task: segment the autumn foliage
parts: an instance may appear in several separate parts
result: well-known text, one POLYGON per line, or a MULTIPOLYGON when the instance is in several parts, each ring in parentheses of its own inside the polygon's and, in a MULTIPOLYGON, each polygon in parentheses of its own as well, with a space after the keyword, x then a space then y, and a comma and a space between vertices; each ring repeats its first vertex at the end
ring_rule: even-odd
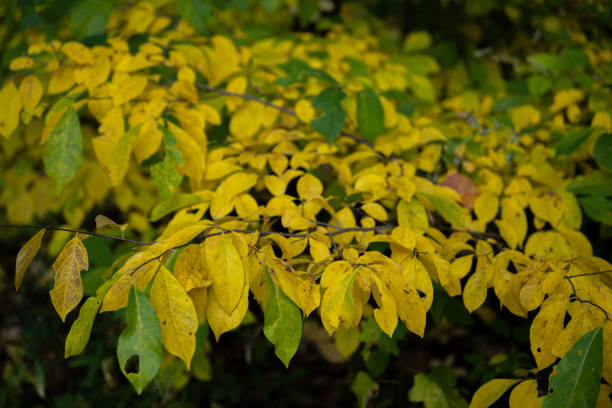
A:
MULTIPOLYGON (((181 359, 188 370, 203 363, 204 353, 196 338, 199 327, 207 325, 220 343, 225 333, 263 313, 263 335, 273 344, 275 353, 287 368, 301 344, 304 319, 321 325, 343 354, 350 355, 359 347, 361 333, 374 323, 389 338, 402 326, 423 338, 437 287, 460 300, 470 314, 487 302, 530 321, 529 336, 533 363, 511 377, 488 382, 473 395, 446 392, 444 406, 489 406, 512 387, 509 405, 556 406, 553 397, 569 387, 561 381, 576 342, 599 370, 582 397, 587 404, 609 406, 612 380, 612 267, 605 251, 593 254, 593 237, 586 236, 585 221, 604 232, 612 223, 612 51, 609 37, 586 34, 574 16, 547 14, 539 27, 541 41, 519 34, 512 44, 497 44, 449 62, 437 47, 435 34, 417 30, 400 37, 360 6, 346 4, 333 20, 321 19, 300 0, 297 12, 303 26, 320 21, 316 30, 290 32, 286 26, 297 7, 270 1, 245 13, 237 7, 220 8, 202 0, 148 1, 103 6, 103 22, 85 19, 95 1, 82 1, 53 38, 32 28, 9 40, 23 45, 19 54, 11 56, 0 86, 0 165, 3 169, 2 206, 7 224, 20 225, 46 224, 51 214, 59 224, 41 227, 17 254, 15 288, 28 284, 27 269, 41 247, 53 258, 51 302, 62 321, 73 321, 65 343, 65 358, 83 353, 99 314, 125 309, 127 326, 117 341, 117 357, 121 370, 139 394, 152 381, 167 353, 181 359), (98 235, 131 246, 101 275, 94 293, 84 296, 82 277, 90 263, 84 241, 98 235), (240 28, 245 19, 272 19, 285 33, 266 36, 240 28), (81 228, 94 217, 98 232, 81 228), (134 371, 127 366, 135 355, 139 363, 134 371), (109 210, 95 217, 98 208, 109 210)), ((362 371, 355 391, 365 405, 375 381, 362 371)), ((430 406, 422 388, 429 377, 418 373, 409 399, 430 406)), ((520 20, 521 9, 508 2, 503 9, 511 21, 520 20)), ((486 33, 469 24, 464 32, 477 43, 486 33)), ((605 8, 605 2, 594 1, 588 6, 605 8)))

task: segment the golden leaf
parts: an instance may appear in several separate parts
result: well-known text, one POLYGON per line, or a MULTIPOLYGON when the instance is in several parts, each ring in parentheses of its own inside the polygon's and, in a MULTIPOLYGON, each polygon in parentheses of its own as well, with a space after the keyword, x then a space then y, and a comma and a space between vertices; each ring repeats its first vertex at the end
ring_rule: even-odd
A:
POLYGON ((55 283, 53 288, 50 292, 52 303, 63 322, 67 314, 76 307, 82 298, 83 294, 81 275, 81 270, 87 270, 89 266, 87 252, 79 237, 75 236, 66 245, 53 264, 53 269, 55 272, 55 283))
POLYGON ((204 243, 206 258, 206 262, 209 275, 212 279, 212 290, 209 298, 209 302, 214 298, 217 303, 227 315, 231 315, 234 310, 238 305, 243 295, 244 288, 247 284, 244 267, 239 253, 232 241, 230 235, 222 235, 207 238, 204 243))
POLYGON ((168 352, 181 358, 189 370, 192 356, 195 351, 195 333, 198 327, 198 318, 191 298, 172 274, 162 265, 152 285, 150 296, 151 303, 160 321, 162 333, 162 343, 168 352))

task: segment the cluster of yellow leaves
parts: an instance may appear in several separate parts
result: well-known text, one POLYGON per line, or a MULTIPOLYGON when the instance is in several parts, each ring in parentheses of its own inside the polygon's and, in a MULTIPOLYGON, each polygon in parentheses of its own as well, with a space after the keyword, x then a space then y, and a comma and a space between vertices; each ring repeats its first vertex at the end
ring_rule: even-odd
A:
MULTIPOLYGON (((277 66, 291 58, 307 61, 311 68, 324 70, 347 91, 341 104, 347 115, 344 131, 357 133, 356 93, 364 89, 409 91, 425 101, 435 101, 436 90, 428 75, 440 69, 435 59, 413 54, 422 64, 418 70, 389 57, 371 32, 357 36, 334 26, 324 39, 302 34, 296 39, 262 40, 239 46, 225 36, 200 37, 182 21, 174 30, 163 30, 170 22, 147 4, 111 18, 109 27, 118 31, 106 44, 88 47, 76 42, 34 44, 10 66, 17 74, 1 86, 0 132, 13 153, 21 147, 42 145, 68 106, 94 118, 99 127, 84 126, 90 144, 89 158, 66 191, 79 192, 80 216, 65 217, 77 226, 86 212, 112 192, 120 210, 136 209, 128 222, 141 232, 149 230, 147 215, 156 200, 151 183, 142 173, 151 158, 177 148, 182 160, 170 163, 170 170, 189 180, 173 187, 174 196, 189 192, 197 202, 186 204, 165 197, 171 217, 155 243, 131 255, 102 285, 100 313, 126 307, 131 286, 147 290, 161 325, 163 345, 189 366, 195 347, 195 330, 206 319, 217 338, 240 324, 247 313, 249 293, 265 308, 267 286, 264 264, 283 293, 307 316, 317 310, 328 334, 358 328, 363 317, 373 316, 382 330, 391 337, 400 319, 411 332, 423 337, 427 313, 433 302, 433 281, 438 283, 452 296, 461 296, 470 313, 482 306, 492 288, 501 305, 520 317, 539 309, 530 330, 532 350, 539 369, 549 366, 583 334, 602 323, 612 311, 610 276, 599 272, 612 269, 606 261, 592 256, 591 244, 580 231, 582 216, 576 197, 565 189, 572 175, 550 164, 555 151, 545 144, 533 145, 533 136, 513 134, 490 123, 491 96, 459 95, 409 117, 396 110, 397 101, 381 96, 384 130, 371 147, 343 136, 331 145, 309 125, 318 114, 311 101, 330 83, 316 75, 283 87, 274 81, 286 73, 277 66), (474 133, 473 119, 479 123, 474 141, 482 151, 472 155, 463 144, 453 152, 461 167, 448 164, 447 183, 431 178, 454 131, 466 139, 474 133), (210 148, 207 132, 223 120, 227 119, 228 143, 210 148), (437 122, 443 113, 472 111, 472 122, 459 115, 451 120, 452 132, 437 122), (131 51, 126 38, 135 33, 149 33, 148 41, 131 51), (369 75, 356 75, 349 65, 354 58, 362 61, 369 75), (236 96, 247 92, 269 94, 274 106, 257 98, 236 96), (460 170, 467 175, 468 191, 451 179, 460 170), (213 100, 201 97, 211 87, 223 86, 213 100), (166 79, 153 67, 173 71, 176 79, 166 79), (175 254, 173 268, 165 262, 175 254), (25 141, 13 141, 23 131, 25 141), (324 59, 310 57, 325 52, 324 59), (166 131, 176 144, 166 141, 166 131), (373 250, 382 243, 386 251, 373 250), (199 75, 209 84, 198 83, 199 75)), ((50 297, 62 320, 82 299, 80 271, 88 269, 87 255, 78 235, 68 242, 52 267, 57 278, 50 297)), ((6 209, 10 220, 29 220, 30 214, 18 214, 37 193, 37 202, 51 201, 52 188, 32 175, 26 183, 16 175, 10 178, 17 210, 6 209)), ((541 123, 542 114, 536 107, 527 105, 510 110, 514 133, 541 123)), ((583 98, 581 91, 568 90, 557 93, 549 113, 565 112, 571 123, 573 106, 583 98)), ((536 135, 548 141, 551 130, 566 125, 563 114, 536 135)), ((612 352, 605 353, 604 379, 612 381, 612 352)), ((27 250, 18 268, 19 284, 32 255, 27 250)), ((612 347, 610 322, 605 323, 605 348, 612 347)), ((533 394, 534 384, 526 381, 514 389, 533 394)), ((101 218, 102 225, 126 229, 101 218)), ((608 123, 603 112, 596 123, 608 123)))

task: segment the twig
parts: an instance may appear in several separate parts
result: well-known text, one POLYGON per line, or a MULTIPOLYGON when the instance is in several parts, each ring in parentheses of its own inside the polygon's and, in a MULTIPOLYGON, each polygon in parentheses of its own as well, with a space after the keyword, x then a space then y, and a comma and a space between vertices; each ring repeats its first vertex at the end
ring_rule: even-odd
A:
POLYGON ((92 232, 78 230, 60 227, 56 227, 48 225, 45 226, 41 225, 30 225, 8 224, 0 224, 0 228, 16 228, 39 229, 45 229, 49 230, 70 232, 85 235, 103 238, 132 243, 138 245, 152 245, 158 243, 155 241, 149 241, 151 242, 133 240, 122 237, 114 236, 92 232))
POLYGON ((584 299, 580 298, 577 294, 577 290, 573 282, 572 281, 570 276, 565 276, 565 278, 569 283, 571 287, 572 291, 572 298, 580 302, 581 303, 585 303, 590 305, 598 309, 604 313, 605 318, 606 322, 610 320, 608 312, 601 306, 589 300, 584 299))

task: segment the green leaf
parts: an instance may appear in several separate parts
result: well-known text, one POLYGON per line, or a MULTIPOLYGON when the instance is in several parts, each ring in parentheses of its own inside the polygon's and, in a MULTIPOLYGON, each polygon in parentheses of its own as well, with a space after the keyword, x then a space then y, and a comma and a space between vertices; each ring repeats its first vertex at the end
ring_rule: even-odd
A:
POLYGON ((112 0, 85 0, 78 3, 71 11, 69 24, 70 30, 77 39, 85 38, 94 35, 103 33, 115 2, 112 0))
POLYGON ((300 26, 302 28, 306 28, 318 11, 319 7, 318 0, 300 0, 299 5, 298 14, 300 26))
POLYGON ((332 83, 337 83, 328 73, 320 69, 312 68, 303 60, 297 58, 293 58, 288 61, 278 66, 289 76, 282 78, 277 78, 275 81, 276 84, 286 87, 297 82, 304 82, 312 77, 332 83))
POLYGON ((357 108, 356 106, 358 124, 358 128, 363 137, 370 141, 374 141, 375 139, 384 129, 383 125, 384 113, 382 105, 377 95, 373 91, 368 89, 358 93, 357 98, 357 108))
POLYGON ((342 130, 346 119, 346 113, 339 104, 346 96, 342 90, 338 87, 333 86, 325 89, 313 99, 312 107, 323 110, 323 115, 319 118, 311 121, 314 130, 326 137, 329 144, 333 143, 342 130))
POLYGON ((466 227, 465 215, 461 207, 455 201, 448 197, 436 194, 423 194, 433 205, 435 209, 445 220, 451 224, 463 229, 466 227))
POLYGON ((436 97, 433 85, 428 77, 420 75, 408 74, 406 77, 408 84, 410 88, 418 98, 428 102, 435 102, 436 97))
POLYGON ((276 12, 279 7, 280 7, 282 3, 281 0, 261 0, 261 3, 263 7, 268 13, 272 13, 276 12))
POLYGON ((127 327, 120 335, 117 348, 117 355, 122 372, 132 384, 139 395, 146 385, 154 378, 158 371, 162 360, 161 331, 160 324, 153 308, 146 296, 134 284, 130 290, 126 313, 127 317, 127 327), (134 369, 130 373, 125 369, 134 369), (126 365, 130 360, 130 365, 126 365))
POLYGON ((596 162, 601 166, 609 170, 612 170, 612 133, 605 133, 600 136, 596 142, 593 149, 593 156, 596 162))
POLYGON ((197 195, 182 193, 177 193, 170 198, 159 203, 152 210, 150 218, 153 222, 157 221, 165 216, 170 213, 182 208, 204 201, 204 199, 197 195))
POLYGON ((542 95, 547 93, 553 86, 553 82, 551 78, 547 76, 540 75, 536 75, 527 79, 528 86, 529 90, 532 95, 542 95))
POLYGON ((52 131, 45 145, 43 157, 44 167, 54 186, 57 195, 64 187, 75 175, 82 161, 83 147, 82 136, 78 117, 72 106, 69 106, 61 117, 52 131))
POLYGON ((298 307, 285 295, 281 289, 272 278, 270 270, 264 265, 267 287, 266 301, 264 315, 264 325, 263 332, 266 337, 275 347, 275 354, 283 363, 287 368, 291 359, 298 349, 302 334, 302 314, 298 307))
POLYGON ((423 402, 426 408, 454 408, 467 407, 468 405, 456 388, 446 387, 438 381, 434 380, 441 375, 433 372, 430 376, 423 373, 419 373, 414 376, 414 384, 408 392, 408 399, 412 402, 423 402))
POLYGON ((592 219, 605 224, 612 225, 612 199, 601 196, 594 195, 592 196, 579 197, 578 200, 585 213, 592 219))
POLYGON ((549 72, 556 73, 560 72, 563 68, 563 64, 559 57, 551 54, 543 53, 537 53, 528 57, 527 60, 533 67, 535 71, 540 72, 549 72))
POLYGON ((359 407, 364 408, 368 406, 368 402, 373 396, 379 388, 377 383, 364 371, 359 371, 356 376, 351 386, 351 389, 357 398, 359 407))
POLYGON ((177 0, 177 10, 181 17, 196 29, 202 32, 206 31, 208 20, 212 11, 212 5, 202 0, 177 0))
POLYGON ((549 392, 544 399, 543 408, 562 407, 573 408, 595 406, 600 389, 603 355, 603 336, 602 327, 598 328, 582 336, 572 347, 556 367, 556 374, 552 375, 549 385, 549 392))
POLYGON ((369 71, 367 65, 362 61, 358 59, 347 57, 346 60, 348 62, 350 69, 352 75, 355 76, 368 77, 369 75, 369 71))
POLYGON ((80 354, 86 346, 89 340, 94 320, 101 303, 96 297, 89 297, 80 308, 79 315, 72 325, 65 342, 65 358, 66 358, 80 354))
POLYGON ((576 151, 580 146, 583 143, 587 140, 593 128, 583 128, 581 129, 573 129, 563 136, 560 140, 555 146, 555 157, 563 155, 568 155, 576 151))
POLYGON ((175 138, 165 126, 160 126, 164 136, 165 155, 163 161, 157 163, 151 166, 151 177, 161 196, 165 200, 170 199, 182 181, 183 176, 178 173, 175 165, 183 163, 181 152, 176 145, 177 143, 175 138))
POLYGON ((585 194, 591 195, 612 196, 612 175, 597 171, 588 175, 575 177, 567 186, 566 190, 578 195, 585 194))

